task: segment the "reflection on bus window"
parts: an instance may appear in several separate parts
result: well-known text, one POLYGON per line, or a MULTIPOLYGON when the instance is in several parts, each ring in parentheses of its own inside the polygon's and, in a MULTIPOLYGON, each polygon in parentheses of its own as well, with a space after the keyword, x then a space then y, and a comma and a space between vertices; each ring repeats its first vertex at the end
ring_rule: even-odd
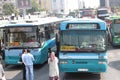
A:
POLYGON ((104 36, 105 32, 92 31, 92 34, 90 31, 84 32, 86 31, 68 31, 70 32, 65 31, 67 32, 62 32, 61 39, 61 43, 62 41, 61 46, 65 47, 66 46, 74 46, 76 50, 77 49, 79 51, 83 49, 85 50, 86 49, 94 49, 96 51, 102 51, 106 50, 106 43, 105 45, 106 41, 105 43, 106 36, 105 35, 104 36), (94 37, 95 36, 97 37, 94 37))
MULTIPOLYGON (((6 38, 6 42, 7 42, 6 46, 9 47, 13 47, 18 46, 16 47, 21 47, 26 46, 24 44, 32 42, 32 43, 36 43, 37 42, 36 35, 36 28, 32 29, 32 27, 28 27, 30 28, 26 27, 28 28, 23 27, 25 28, 9 28, 8 33, 5 35, 7 35, 6 38)), ((27 47, 36 47, 36 45, 37 45, 38 48, 39 44, 38 46, 37 44, 35 45, 30 45, 27 47)))

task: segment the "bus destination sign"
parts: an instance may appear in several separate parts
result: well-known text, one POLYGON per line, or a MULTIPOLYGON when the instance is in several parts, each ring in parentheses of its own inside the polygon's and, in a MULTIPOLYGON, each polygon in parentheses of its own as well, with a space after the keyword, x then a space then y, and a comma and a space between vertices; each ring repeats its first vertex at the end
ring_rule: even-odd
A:
POLYGON ((116 24, 120 24, 120 19, 115 19, 114 22, 116 24))
POLYGON ((95 23, 89 23, 91 24, 85 23, 81 23, 83 24, 69 24, 67 27, 67 29, 99 29, 99 25, 95 23))

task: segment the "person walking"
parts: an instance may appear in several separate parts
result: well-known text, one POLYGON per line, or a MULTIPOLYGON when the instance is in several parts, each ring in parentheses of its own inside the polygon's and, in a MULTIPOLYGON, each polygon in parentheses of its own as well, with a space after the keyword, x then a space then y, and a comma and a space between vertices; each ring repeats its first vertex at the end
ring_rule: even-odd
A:
POLYGON ((32 54, 31 54, 29 49, 27 49, 27 53, 23 54, 22 56, 22 60, 25 65, 26 73, 26 80, 34 80, 33 66, 33 64, 34 58, 32 54))
POLYGON ((0 58, 0 80, 6 80, 5 75, 4 68, 3 70, 3 65, 1 63, 2 58, 0 58))
POLYGON ((25 65, 22 60, 22 55, 26 53, 27 53, 27 49, 23 49, 22 52, 23 53, 19 56, 21 57, 19 61, 20 64, 21 62, 23 69, 23 80, 26 80, 26 72, 25 65))
POLYGON ((58 59, 55 55, 55 52, 51 52, 49 59, 48 57, 49 70, 49 80, 59 80, 59 74, 58 63, 58 59))
POLYGON ((4 43, 2 38, 0 41, 0 53, 2 57, 3 61, 5 59, 4 48, 4 43))

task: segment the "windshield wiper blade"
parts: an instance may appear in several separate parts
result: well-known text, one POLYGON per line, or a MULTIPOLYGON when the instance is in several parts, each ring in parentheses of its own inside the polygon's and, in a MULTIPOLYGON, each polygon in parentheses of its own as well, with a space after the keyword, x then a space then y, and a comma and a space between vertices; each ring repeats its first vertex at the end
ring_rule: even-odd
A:
POLYGON ((22 49, 24 47, 6 47, 6 49, 22 49))
POLYGON ((96 48, 82 48, 78 50, 80 51, 84 51, 91 52, 95 52, 96 50, 96 48))
POLYGON ((30 47, 26 46, 18 47, 14 46, 12 47, 6 47, 6 49, 24 49, 33 48, 35 47, 30 47))

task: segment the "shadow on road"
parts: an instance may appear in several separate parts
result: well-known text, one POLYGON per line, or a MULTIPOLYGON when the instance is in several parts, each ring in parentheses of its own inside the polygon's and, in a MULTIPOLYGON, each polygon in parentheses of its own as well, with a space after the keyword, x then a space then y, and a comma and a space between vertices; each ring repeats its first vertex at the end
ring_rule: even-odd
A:
MULTIPOLYGON (((6 67, 5 70, 6 71, 8 71, 12 73, 8 75, 6 73, 6 76, 7 80, 23 80, 22 77, 23 79, 22 66, 23 65, 10 65, 6 67), (17 72, 18 73, 15 72, 16 70, 17 72), (8 78, 8 76, 9 76, 9 77, 8 78)), ((34 72, 35 78, 39 76, 39 73, 38 76, 35 72, 39 70, 43 69, 43 67, 47 64, 45 63, 41 65, 34 65, 34 72), (37 75, 37 76, 36 77, 36 75, 37 75)), ((34 79, 37 80, 39 79, 34 79)))
POLYGON ((120 70, 120 60, 116 60, 118 61, 112 61, 108 64, 109 66, 118 70, 120 70))
MULTIPOLYGON (((60 80, 100 80, 100 74, 96 74, 88 73, 65 73, 63 79, 60 80)), ((61 74, 61 76, 62 76, 62 75, 61 74)))

